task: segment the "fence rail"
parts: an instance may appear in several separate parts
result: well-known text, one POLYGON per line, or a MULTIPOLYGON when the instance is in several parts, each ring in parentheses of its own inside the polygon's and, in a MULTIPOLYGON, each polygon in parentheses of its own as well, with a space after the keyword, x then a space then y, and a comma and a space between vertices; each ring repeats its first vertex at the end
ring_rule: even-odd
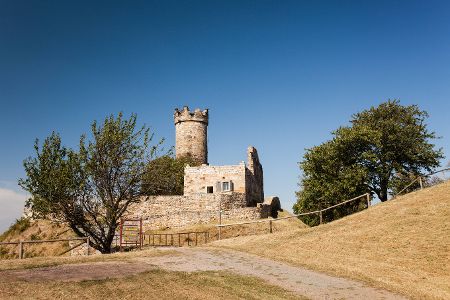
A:
MULTIPOLYGON (((320 210, 312 211, 303 213, 295 214, 294 215, 280 218, 272 219, 261 220, 240 222, 238 223, 222 224, 216 225, 219 232, 218 237, 220 241, 221 237, 221 228, 232 226, 247 225, 247 224, 262 223, 268 222, 269 226, 269 232, 272 233, 273 232, 272 223, 274 222, 292 218, 297 218, 303 216, 315 214, 319 214, 319 224, 323 223, 322 213, 326 211, 348 203, 354 201, 359 200, 365 196, 367 203, 367 208, 371 207, 371 198, 370 193, 367 193, 339 203, 320 210)), ((413 185, 414 183, 419 182, 420 189, 423 189, 425 184, 423 179, 443 172, 445 178, 445 172, 450 172, 450 168, 446 168, 421 176, 419 176, 416 178, 394 196, 394 198, 399 195, 413 185)), ((443 180, 448 180, 447 178, 443 180)))
MULTIPOLYGON (((410 183, 397 193, 395 194, 393 198, 395 198, 400 195, 415 183, 418 182, 419 182, 420 189, 423 189, 424 187, 424 179, 440 173, 442 173, 444 176, 445 178, 445 172, 449 172, 450 170, 450 168, 446 168, 436 171, 420 176, 417 177, 410 182, 410 183)), ((443 179, 446 180, 448 179, 443 179)))
POLYGON ((303 216, 315 214, 319 214, 319 221, 322 225, 322 213, 328 210, 348 203, 354 201, 359 200, 365 196, 367 203, 367 209, 371 204, 370 193, 366 193, 361 195, 323 209, 314 211, 297 214, 291 216, 273 219, 269 219, 252 221, 247 221, 243 222, 226 224, 222 224, 216 225, 219 231, 218 238, 220 241, 221 237, 221 228, 225 227, 242 225, 258 223, 263 223, 267 222, 269 225, 269 232, 272 233, 273 231, 273 226, 272 222, 274 222, 292 218, 297 218, 303 216))
POLYGON ((25 244, 49 243, 57 242, 72 241, 81 240, 86 241, 79 244, 75 246, 70 248, 70 249, 59 254, 60 255, 62 255, 84 244, 87 246, 86 255, 89 255, 89 251, 90 239, 89 237, 80 237, 78 238, 59 239, 41 240, 30 240, 11 242, 0 242, 0 246, 5 245, 18 245, 18 257, 19 259, 23 259, 25 255, 25 250, 24 248, 25 244))
POLYGON ((181 247, 185 245, 187 240, 187 246, 196 246, 200 244, 204 244, 208 243, 209 239, 209 232, 205 231, 199 232, 190 232, 168 233, 158 233, 144 234, 143 237, 144 242, 144 246, 176 246, 181 247))

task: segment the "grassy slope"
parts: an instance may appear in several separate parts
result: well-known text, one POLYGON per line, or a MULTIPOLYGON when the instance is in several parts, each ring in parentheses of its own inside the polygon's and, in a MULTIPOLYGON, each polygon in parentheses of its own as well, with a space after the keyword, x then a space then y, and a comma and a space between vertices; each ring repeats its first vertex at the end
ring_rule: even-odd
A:
POLYGON ((13 285, 9 284, 3 284, 0 278, 0 298, 5 299, 113 299, 281 299, 302 299, 280 288, 265 283, 261 280, 251 277, 237 275, 226 272, 196 272, 192 273, 178 272, 171 272, 160 270, 153 270, 123 278, 99 280, 93 280, 77 282, 18 282, 13 285))
MULTIPOLYGON (((25 219, 20 219, 7 230, 7 231, 0 235, 0 242, 27 240, 39 240, 61 238, 69 238, 75 236, 73 232, 66 227, 46 220, 29 221, 25 219)), ((25 244, 24 249, 25 257, 46 256, 55 256, 70 248, 68 242, 58 242, 56 243, 34 244, 25 244)), ((17 258, 18 254, 17 246, 10 245, 8 246, 2 245, 4 246, 0 246, 0 259, 5 258, 17 258)))
POLYGON ((421 191, 415 192, 385 203, 379 204, 367 210, 328 224, 317 227, 263 235, 234 238, 213 243, 216 247, 226 247, 249 252, 341 276, 357 279, 419 299, 436 298, 450 299, 450 181, 421 191))

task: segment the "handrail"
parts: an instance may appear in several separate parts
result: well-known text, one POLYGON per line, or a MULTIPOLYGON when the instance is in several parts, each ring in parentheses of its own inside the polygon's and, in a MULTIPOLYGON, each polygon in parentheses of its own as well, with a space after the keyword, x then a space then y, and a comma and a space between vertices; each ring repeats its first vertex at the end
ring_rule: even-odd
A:
POLYGON ((393 198, 397 197, 399 195, 412 185, 419 180, 420 180, 424 177, 429 177, 436 174, 447 171, 450 171, 450 167, 448 168, 446 168, 432 172, 431 172, 427 174, 421 175, 412 180, 409 184, 400 191, 393 196, 393 198))
POLYGON ((361 198, 365 196, 367 197, 371 195, 368 193, 366 193, 364 194, 351 199, 345 201, 329 207, 321 210, 321 211, 325 211, 332 208, 342 205, 347 203, 361 198))
POLYGON ((191 235, 194 235, 195 239, 195 246, 197 246, 199 242, 199 235, 203 237, 204 244, 208 243, 209 237, 209 231, 187 231, 189 232, 166 233, 143 233, 143 242, 149 240, 147 244, 143 243, 143 245, 154 246, 175 246, 174 240, 175 241, 174 237, 178 236, 178 246, 181 247, 183 246, 185 241, 183 237, 183 243, 181 243, 181 237, 187 235, 188 246, 191 246, 191 235), (159 243, 155 243, 155 237, 159 237, 159 243), (162 237, 165 237, 164 243, 162 237), (170 242, 168 238, 168 237, 170 237, 170 242))
POLYGON ((13 242, 0 242, 0 245, 5 244, 11 244, 30 243, 37 243, 56 242, 68 241, 77 240, 85 240, 89 237, 81 237, 77 238, 60 239, 42 240, 29 240, 13 242))
MULTIPOLYGON (((22 259, 24 256, 24 247, 23 249, 24 244, 48 243, 55 242, 73 241, 77 240, 81 240, 86 241, 87 249, 87 255, 89 255, 89 253, 90 237, 80 237, 76 238, 59 239, 41 240, 28 240, 22 241, 24 240, 13 242, 0 242, 0 246, 3 245, 18 245, 19 247, 18 251, 19 253, 19 259, 22 259)), ((73 247, 67 251, 60 254, 61 255, 66 253, 84 244, 84 242, 83 242, 78 245, 74 247, 73 247)))
MULTIPOLYGON (((251 221, 236 223, 225 224, 221 224, 214 226, 219 228, 237 225, 251 224, 255 223, 270 222, 282 220, 292 218, 296 218, 300 216, 303 216, 313 214, 317 214, 317 213, 321 214, 322 212, 327 210, 359 199, 363 197, 367 197, 371 195, 368 193, 366 193, 348 200, 342 202, 324 209, 308 212, 297 214, 295 214, 291 216, 280 218, 251 221)), ((369 205, 369 201, 368 199, 368 203, 369 205)))

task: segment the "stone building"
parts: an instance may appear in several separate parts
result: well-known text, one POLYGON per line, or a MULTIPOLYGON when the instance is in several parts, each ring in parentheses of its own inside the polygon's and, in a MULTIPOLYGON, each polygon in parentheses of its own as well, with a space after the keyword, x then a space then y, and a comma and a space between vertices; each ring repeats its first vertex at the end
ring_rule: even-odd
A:
POLYGON ((247 165, 243 162, 235 165, 214 166, 208 165, 207 134, 207 128, 209 120, 208 110, 195 109, 192 113, 186 105, 182 110, 175 109, 174 118, 176 137, 176 158, 189 156, 202 165, 196 166, 186 166, 184 173, 184 194, 171 196, 144 196, 140 202, 131 206, 128 213, 143 218, 144 224, 147 229, 155 229, 169 227, 173 228, 202 223, 208 223, 217 221, 220 213, 224 220, 247 220, 271 217, 277 217, 277 212, 281 209, 278 197, 269 197, 264 201, 263 169, 259 159, 257 150, 251 146, 247 148, 247 165))

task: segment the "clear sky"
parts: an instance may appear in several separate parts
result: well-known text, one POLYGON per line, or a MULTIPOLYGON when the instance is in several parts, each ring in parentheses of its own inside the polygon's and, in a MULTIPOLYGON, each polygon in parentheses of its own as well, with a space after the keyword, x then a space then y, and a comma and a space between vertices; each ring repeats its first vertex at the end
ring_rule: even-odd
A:
POLYGON ((402 104, 417 104, 430 114, 429 127, 443 137, 435 143, 444 149, 447 157, 443 164, 449 159, 450 73, 450 1, 442 1, 140 1, 0 1, 0 232, 19 216, 25 197, 16 180, 24 175, 22 160, 33 153, 34 138, 43 139, 54 130, 60 133, 66 146, 76 146, 80 135, 89 130, 89 124, 95 119, 99 120, 112 113, 137 113, 139 122, 149 125, 172 146, 174 141, 173 109, 184 105, 210 109, 209 144, 209 160, 211 164, 236 164, 246 159, 246 146, 253 145, 258 149, 264 169, 266 195, 279 195, 284 208, 292 209, 300 173, 297 164, 301 159, 305 149, 329 140, 331 131, 347 123, 352 114, 388 99, 400 98, 402 104))

